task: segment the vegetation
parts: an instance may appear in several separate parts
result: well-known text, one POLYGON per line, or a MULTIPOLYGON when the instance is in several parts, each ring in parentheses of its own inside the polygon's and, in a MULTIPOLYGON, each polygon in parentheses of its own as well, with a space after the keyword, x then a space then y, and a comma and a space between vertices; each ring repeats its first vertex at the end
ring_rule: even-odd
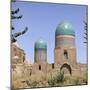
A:
MULTIPOLYGON (((11 34, 11 39, 12 43, 17 41, 16 37, 17 39, 17 37, 22 35, 26 33, 28 29, 28 27, 25 27, 24 31, 23 29, 22 32, 18 32, 14 33, 11 34)), ((17 16, 18 12, 19 14, 20 9, 18 7, 16 10, 12 10, 11 13, 11 19, 12 21, 16 19, 18 20, 22 18, 24 16, 21 15, 17 16)), ((16 29, 15 28, 12 24, 11 29, 12 31, 16 29)), ((12 3, 15 3, 16 0, 11 0, 12 3)))
POLYGON ((77 77, 73 80, 74 85, 79 85, 80 83, 80 79, 81 78, 77 77))
POLYGON ((85 26, 84 27, 85 32, 84 33, 85 42, 83 43, 88 43, 88 26, 87 22, 84 22, 85 26))
POLYGON ((48 79, 48 84, 51 86, 62 86, 63 85, 65 80, 64 73, 61 73, 61 72, 56 76, 54 77, 49 80, 48 79))
POLYGON ((38 83, 39 82, 36 81, 32 82, 32 87, 31 85, 32 88, 35 87, 33 88, 37 87, 38 83))
POLYGON ((64 76, 64 73, 61 73, 57 74, 58 75, 51 77, 53 78, 49 78, 41 77, 39 80, 37 75, 36 77, 34 76, 35 77, 31 76, 26 77, 24 76, 18 76, 16 75, 12 77, 12 87, 13 89, 22 88, 29 88, 44 87, 52 87, 61 86, 76 85, 86 85, 87 83, 87 79, 84 75, 83 77, 78 76, 80 77, 76 76, 78 77, 74 76, 69 77, 71 76, 64 76))

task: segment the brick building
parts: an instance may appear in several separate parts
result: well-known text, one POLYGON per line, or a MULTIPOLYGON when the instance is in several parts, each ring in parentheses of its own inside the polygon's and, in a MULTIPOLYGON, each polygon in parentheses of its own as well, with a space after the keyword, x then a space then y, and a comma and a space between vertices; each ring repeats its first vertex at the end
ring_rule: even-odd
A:
MULTIPOLYGON (((29 65, 28 63, 24 63, 26 62, 25 58, 25 54, 23 50, 18 47, 18 45, 14 43, 13 45, 12 43, 12 58, 11 56, 12 62, 12 66, 19 67, 20 68, 15 70, 17 71, 21 71, 23 72, 18 74, 24 74, 23 71, 26 71, 25 74, 28 72, 29 75, 31 76, 36 75, 36 77, 42 75, 46 75, 44 76, 48 77, 52 75, 56 75, 59 72, 64 72, 65 75, 74 76, 79 76, 83 75, 83 73, 87 71, 87 64, 81 64, 77 62, 76 46, 75 43, 75 32, 73 27, 70 23, 66 22, 61 22, 57 27, 55 33, 55 48, 52 50, 54 50, 53 54, 54 52, 54 63, 50 64, 47 63, 47 46, 46 41, 45 43, 42 39, 37 41, 36 42, 34 48, 34 63, 29 65), (26 68, 24 68, 25 65, 26 68), (22 68, 23 67, 23 70, 22 68)), ((11 68, 14 69, 13 67, 11 68)))

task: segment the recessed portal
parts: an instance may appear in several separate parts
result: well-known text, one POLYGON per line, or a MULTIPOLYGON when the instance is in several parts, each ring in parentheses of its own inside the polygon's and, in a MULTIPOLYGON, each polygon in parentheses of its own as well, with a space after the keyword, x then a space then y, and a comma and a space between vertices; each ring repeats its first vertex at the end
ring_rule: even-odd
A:
POLYGON ((65 72, 63 73, 67 75, 72 75, 72 71, 71 66, 67 64, 63 64, 60 69, 61 72, 65 72))

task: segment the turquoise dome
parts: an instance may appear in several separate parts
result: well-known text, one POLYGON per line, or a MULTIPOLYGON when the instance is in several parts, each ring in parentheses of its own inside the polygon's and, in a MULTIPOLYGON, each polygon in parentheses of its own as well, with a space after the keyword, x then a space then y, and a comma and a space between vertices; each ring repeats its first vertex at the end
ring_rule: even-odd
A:
POLYGON ((75 36, 75 34, 74 30, 72 26, 69 22, 64 22, 60 23, 56 29, 56 34, 55 32, 56 36, 61 35, 68 35, 75 36))
POLYGON ((35 49, 47 49, 47 44, 41 39, 37 41, 36 41, 35 45, 35 49))

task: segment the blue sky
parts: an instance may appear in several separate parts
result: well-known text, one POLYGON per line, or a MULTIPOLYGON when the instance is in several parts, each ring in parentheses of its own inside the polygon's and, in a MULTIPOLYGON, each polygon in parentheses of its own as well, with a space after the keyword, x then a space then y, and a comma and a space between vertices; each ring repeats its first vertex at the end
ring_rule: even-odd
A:
POLYGON ((85 41, 83 37, 84 35, 84 25, 83 21, 86 20, 86 10, 87 6, 83 5, 75 5, 61 4, 43 3, 27 2, 23 2, 19 1, 21 2, 15 2, 12 6, 13 9, 19 8, 20 9, 20 13, 19 11, 18 15, 23 15, 23 18, 20 20, 16 20, 12 21, 12 23, 15 27, 16 30, 13 32, 22 31, 26 25, 29 29, 27 33, 22 36, 17 38, 18 40, 18 42, 21 48, 25 50, 26 55, 26 59, 29 60, 34 61, 34 45, 37 40, 42 39, 47 43, 47 59, 48 63, 53 63, 54 61, 54 56, 55 38, 55 34, 56 28, 60 22, 64 21, 68 21, 69 22, 73 25, 75 31, 76 37, 75 35, 76 40, 77 56, 77 61, 81 63, 86 63, 87 61, 87 50, 86 46, 83 42, 85 41))

